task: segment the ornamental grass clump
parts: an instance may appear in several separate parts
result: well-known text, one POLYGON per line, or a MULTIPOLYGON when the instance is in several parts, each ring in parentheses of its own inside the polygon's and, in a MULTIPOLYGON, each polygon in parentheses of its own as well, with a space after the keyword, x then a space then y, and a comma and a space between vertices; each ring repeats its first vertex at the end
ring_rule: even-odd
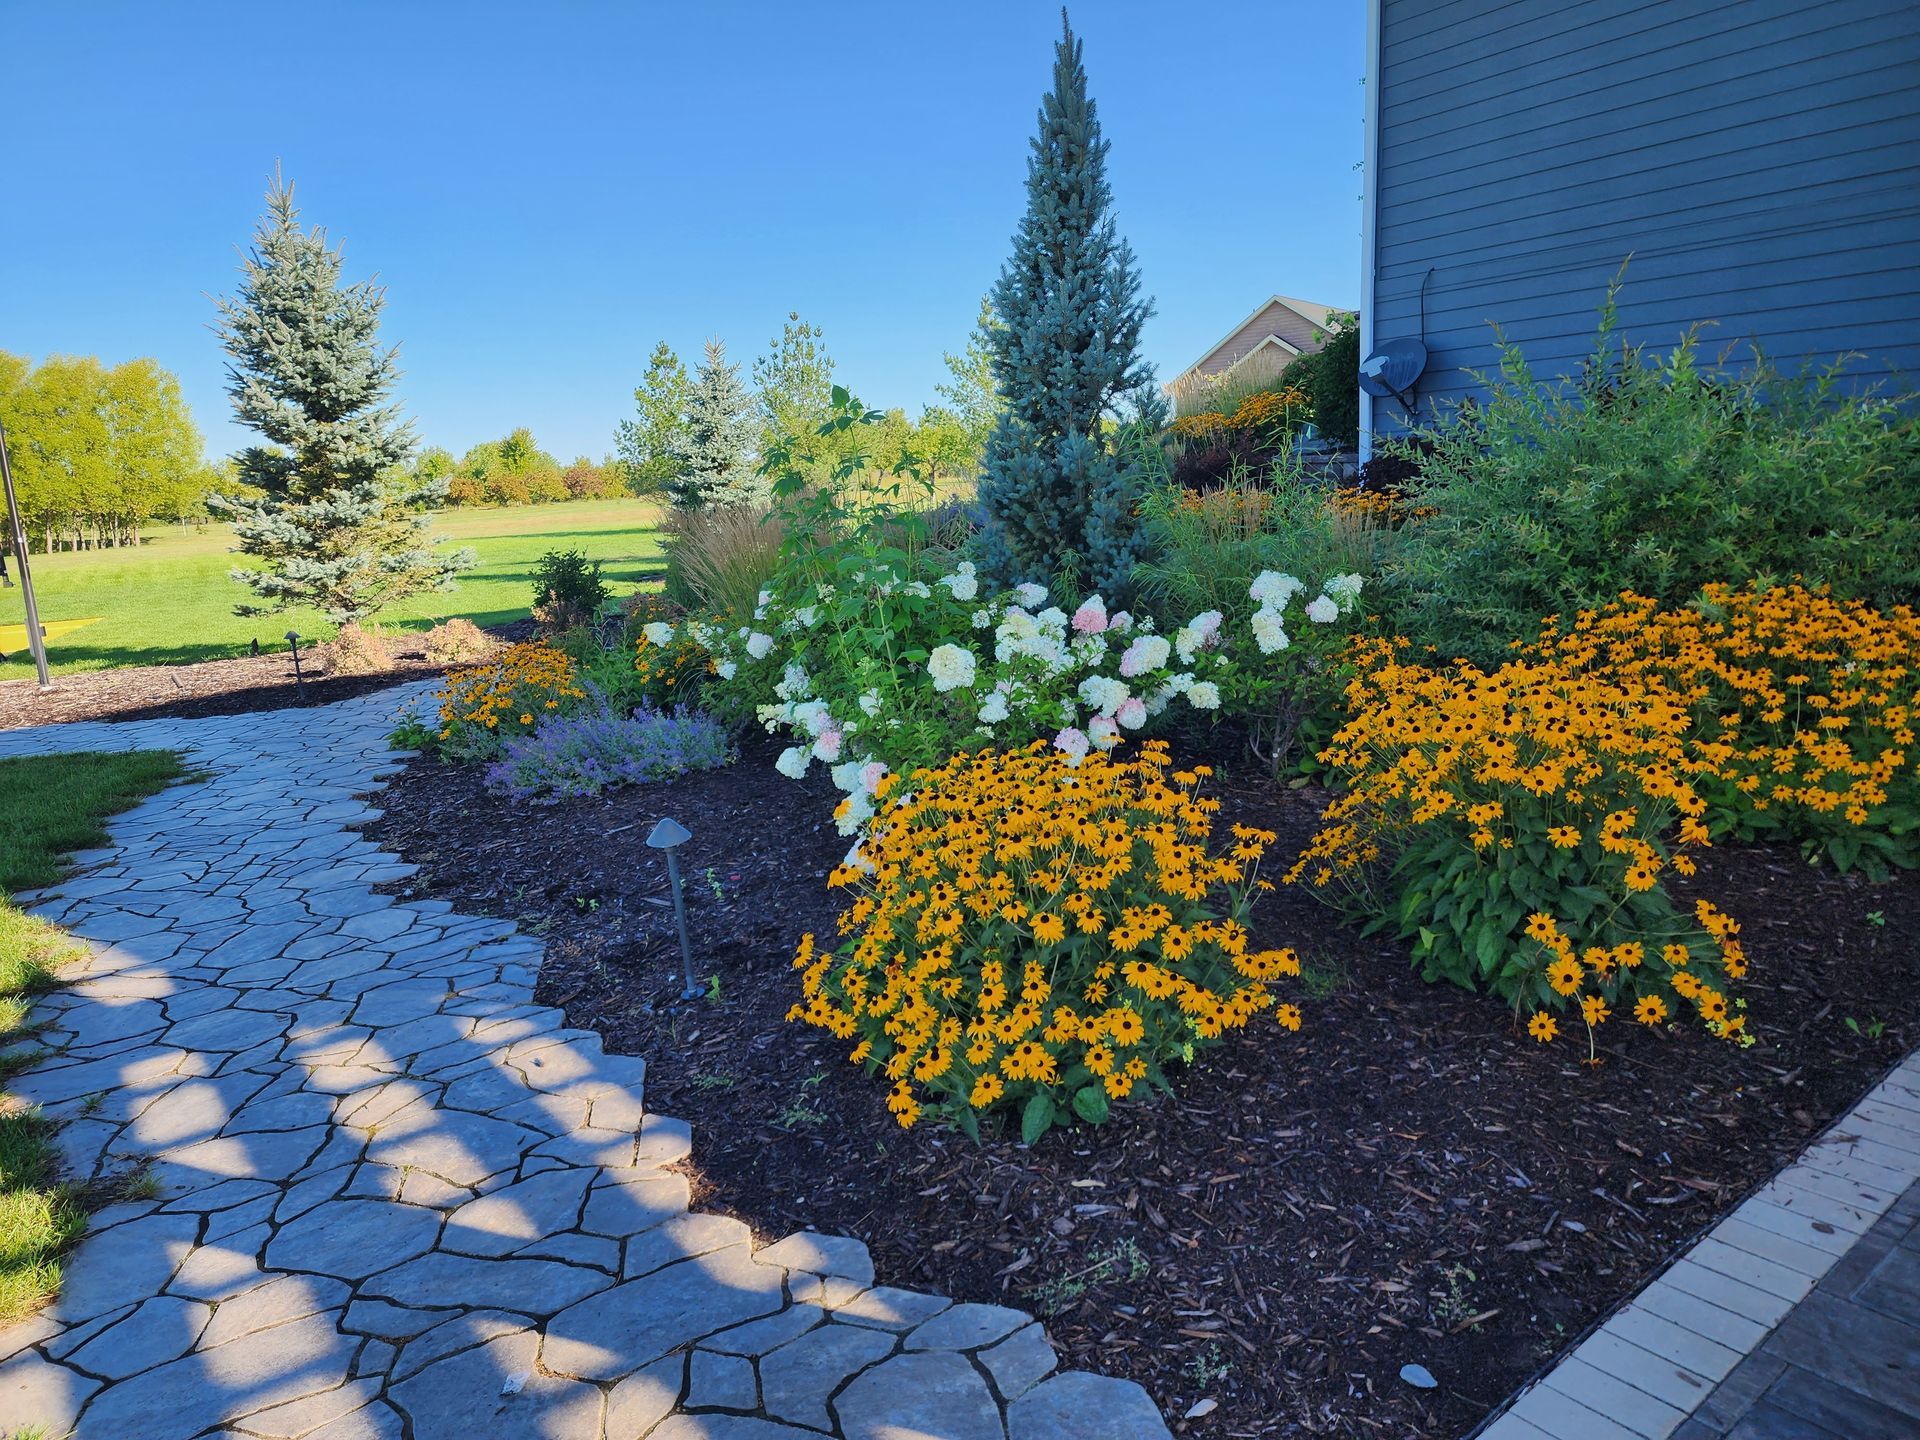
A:
POLYGON ((487 768, 484 779, 488 787, 517 799, 554 803, 560 799, 596 795, 609 788, 668 780, 695 770, 717 768, 732 759, 726 731, 707 715, 688 711, 665 713, 644 709, 630 716, 600 710, 571 715, 555 714, 539 720, 531 733, 506 740, 504 757, 487 768))
POLYGON ((1206 767, 1174 771, 1164 745, 1147 741, 1130 760, 1093 752, 1079 762, 1040 741, 1022 750, 958 754, 938 768, 882 781, 882 809, 858 851, 828 881, 856 896, 840 921, 841 948, 819 952, 808 934, 794 957, 804 995, 787 1016, 856 1042, 849 1058, 893 1082, 887 1108, 907 1127, 929 1111, 977 1136, 979 1116, 1017 1109, 1027 1141, 1074 1117, 1097 1125, 1140 1085, 1168 1088, 1164 1069, 1270 1009, 1288 1031, 1301 1024, 1297 1007, 1275 1003, 1274 982, 1300 972, 1293 950, 1254 950, 1243 919, 1271 833, 1235 825, 1231 848, 1216 856, 1209 846, 1217 802, 1198 793, 1206 767))
POLYGON ((574 659, 544 640, 511 645, 492 661, 450 672, 438 694, 439 726, 428 735, 434 749, 454 760, 497 759, 509 737, 531 733, 540 719, 587 700, 574 659))
POLYGON ((1551 658, 1520 657, 1489 673, 1469 664, 1443 668, 1406 660, 1404 642, 1365 641, 1346 699, 1351 717, 1320 756, 1346 785, 1286 879, 1334 890, 1410 943, 1425 978, 1492 990, 1531 1015, 1529 1032, 1544 1042, 1559 1034, 1561 1012, 1591 1032, 1618 1014, 1655 1026, 1691 1008, 1715 1035, 1743 1039, 1746 1021, 1725 986, 1746 971, 1736 924, 1706 901, 1684 911, 1661 883, 1666 872, 1693 873, 1691 850, 1710 843, 1700 782, 1715 766, 1688 743, 1695 724, 1686 702, 1657 679, 1597 675, 1551 658))

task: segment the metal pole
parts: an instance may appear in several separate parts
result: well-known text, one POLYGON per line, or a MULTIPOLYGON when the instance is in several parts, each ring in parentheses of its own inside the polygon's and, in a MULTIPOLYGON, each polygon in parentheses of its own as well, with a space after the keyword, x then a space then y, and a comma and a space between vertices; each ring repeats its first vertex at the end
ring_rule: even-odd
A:
POLYGON ((26 627, 37 670, 39 687, 43 692, 51 688, 49 670, 33 584, 31 578, 26 536, 21 519, 8 457, 4 424, 0 421, 0 484, 3 484, 15 556, 19 569, 25 609, 26 627))
POLYGON ((676 924, 683 961, 683 999, 694 999, 701 993, 694 979, 692 955, 681 884, 674 850, 670 848, 665 851, 676 924))

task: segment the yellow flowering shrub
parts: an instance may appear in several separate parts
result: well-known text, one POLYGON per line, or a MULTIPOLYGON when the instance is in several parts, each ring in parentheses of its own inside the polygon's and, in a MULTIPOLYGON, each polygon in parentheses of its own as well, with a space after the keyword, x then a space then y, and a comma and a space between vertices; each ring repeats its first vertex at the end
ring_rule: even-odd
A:
POLYGON ((1692 851, 1720 838, 1793 838, 1842 867, 1912 865, 1920 848, 1920 764, 1914 747, 1920 620, 1908 606, 1884 611, 1795 585, 1763 589, 1708 585, 1694 607, 1671 610, 1631 593, 1564 626, 1556 619, 1498 670, 1410 662, 1406 642, 1370 642, 1356 649, 1358 673, 1346 692, 1350 718, 1321 756, 1347 783, 1287 879, 1338 888, 1410 941, 1426 976, 1493 989, 1532 1014, 1529 1031, 1543 1041, 1560 1033, 1555 1012, 1570 1012, 1590 1031, 1618 1013, 1655 1025, 1691 1008, 1715 1034, 1744 1039, 1746 1024, 1725 985, 1746 971, 1737 923, 1705 899, 1684 910, 1666 893, 1665 874, 1693 874, 1692 851))
POLYGON ((1147 743, 1129 760, 1095 752, 1077 764, 1041 741, 1023 750, 963 753, 900 784, 882 781, 883 805, 861 847, 861 864, 839 866, 828 883, 853 892, 838 950, 818 950, 808 934, 794 957, 804 995, 787 1016, 855 1042, 849 1058, 893 1082, 887 1108, 907 1127, 929 1110, 977 1135, 979 1114, 1017 1108, 1028 1141, 1074 1116, 1096 1125, 1139 1085, 1166 1087, 1165 1066, 1271 1009, 1285 1029, 1299 1028, 1298 1008, 1274 1002, 1273 983, 1300 970, 1292 950, 1253 951, 1243 917, 1271 833, 1238 826, 1224 854, 1209 849, 1217 802, 1198 793, 1206 767, 1174 771, 1163 743, 1147 743))
POLYGON ((1356 646, 1358 671, 1346 696, 1351 717, 1320 756, 1346 782, 1319 832, 1287 874, 1288 881, 1341 886, 1368 912, 1409 940, 1424 977, 1493 990, 1533 1015, 1531 1033, 1544 1041, 1559 1033, 1554 1011, 1570 1010, 1591 1030, 1618 1013, 1656 1025, 1689 1006, 1719 1034, 1740 1035, 1746 1018, 1732 1013, 1724 982, 1745 972, 1736 927, 1713 909, 1683 913, 1660 883, 1663 873, 1692 871, 1690 850, 1710 842, 1697 783, 1704 764, 1689 752, 1690 710, 1657 680, 1628 681, 1594 675, 1555 660, 1515 659, 1493 672, 1410 662, 1403 643, 1371 641, 1356 646))
POLYGON ((455 758, 470 759, 499 754, 507 737, 531 732, 542 718, 586 697, 574 659, 543 640, 510 645, 492 660, 449 672, 437 696, 440 724, 434 736, 438 750, 455 758))
POLYGON ((1883 611, 1795 584, 1761 589, 1709 584, 1695 607, 1670 611, 1631 594, 1600 611, 1582 613, 1564 634, 1550 624, 1535 649, 1564 663, 1626 678, 1656 680, 1683 698, 1695 717, 1689 752, 1713 768, 1699 788, 1708 801, 1707 822, 1717 836, 1797 840, 1844 871, 1858 865, 1875 875, 1920 862, 1920 755, 1914 748, 1920 701, 1920 617, 1908 606, 1883 611))
POLYGON ((1172 433, 1180 437, 1189 439, 1211 437, 1226 429, 1228 425, 1227 417, 1216 411, 1206 411, 1181 416, 1175 419, 1170 426, 1172 433))
POLYGON ((1307 395, 1300 389, 1290 385, 1277 390, 1256 391, 1241 401, 1234 411, 1230 423, 1236 429, 1257 429, 1275 426, 1285 426, 1304 421, 1312 411, 1307 395))

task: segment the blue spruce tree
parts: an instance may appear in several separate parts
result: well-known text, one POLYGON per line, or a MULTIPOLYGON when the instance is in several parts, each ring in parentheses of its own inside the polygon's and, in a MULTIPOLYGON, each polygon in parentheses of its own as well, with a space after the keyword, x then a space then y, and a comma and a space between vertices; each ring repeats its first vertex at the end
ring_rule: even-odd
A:
POLYGON ((1131 249, 1117 233, 1105 171, 1107 149, 1088 90, 1081 48, 1063 14, 1063 37, 1057 46, 1051 90, 1043 99, 1027 174, 1027 207, 990 300, 1001 324, 990 333, 993 376, 1005 406, 986 444, 980 488, 987 567, 1003 582, 1050 581, 1063 575, 1116 601, 1125 598, 1138 554, 1134 510, 1141 472, 1128 456, 1116 453, 1106 423, 1125 405, 1152 393, 1153 371, 1138 355, 1140 331, 1151 314, 1131 249))
POLYGON ((371 281, 342 286, 342 255, 327 245, 325 231, 301 228, 291 186, 275 179, 236 297, 219 300, 219 333, 229 356, 228 387, 238 419, 266 439, 237 457, 237 476, 257 494, 210 498, 209 505, 232 522, 238 551, 264 564, 231 572, 260 599, 235 607, 243 615, 267 614, 293 606, 311 606, 336 623, 365 619, 384 606, 424 590, 450 588, 456 574, 474 563, 471 551, 442 554, 417 507, 445 498, 445 477, 406 484, 398 474, 415 446, 410 428, 388 398, 396 377, 392 351, 376 343, 384 292, 371 281))
POLYGON ((753 465, 754 423, 749 395, 739 376, 739 366, 726 362, 724 346, 717 338, 706 342, 704 355, 688 393, 682 473, 668 484, 669 497, 676 508, 692 511, 757 498, 753 465))

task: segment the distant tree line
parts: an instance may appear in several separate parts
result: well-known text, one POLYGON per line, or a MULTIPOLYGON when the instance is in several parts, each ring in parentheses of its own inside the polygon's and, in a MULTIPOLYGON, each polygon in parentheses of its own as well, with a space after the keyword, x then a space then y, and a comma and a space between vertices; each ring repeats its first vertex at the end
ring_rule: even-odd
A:
POLYGON ((458 506, 508 506, 571 500, 607 498, 627 493, 629 487, 622 463, 608 458, 596 463, 583 455, 564 466, 552 455, 540 449, 528 427, 518 427, 500 440, 475 444, 457 461, 449 450, 438 446, 424 450, 413 466, 413 478, 422 481, 445 481, 447 503, 458 506))
MULTIPOLYGON (((637 414, 619 426, 616 448, 626 483, 637 493, 659 495, 685 510, 757 498, 759 456, 790 439, 813 436, 830 412, 835 367, 820 329, 791 312, 766 354, 752 362, 750 386, 718 340, 707 341, 702 358, 692 373, 666 341, 656 344, 635 395, 637 414)), ((846 433, 844 443, 860 445, 875 469, 889 469, 907 452, 918 458, 933 476, 973 476, 1001 407, 988 356, 996 322, 991 305, 983 303, 977 325, 963 353, 945 355, 950 379, 936 388, 942 400, 912 418, 899 408, 888 412, 879 426, 846 433)), ((826 477, 842 459, 829 439, 811 444, 808 464, 826 477)))
POLYGON ((0 351, 0 410, 28 543, 44 550, 106 547, 138 543, 140 526, 153 521, 204 518, 206 496, 220 484, 220 476, 204 459, 202 439, 174 376, 146 357, 108 368, 95 357, 51 356, 36 365, 26 357, 0 351))

